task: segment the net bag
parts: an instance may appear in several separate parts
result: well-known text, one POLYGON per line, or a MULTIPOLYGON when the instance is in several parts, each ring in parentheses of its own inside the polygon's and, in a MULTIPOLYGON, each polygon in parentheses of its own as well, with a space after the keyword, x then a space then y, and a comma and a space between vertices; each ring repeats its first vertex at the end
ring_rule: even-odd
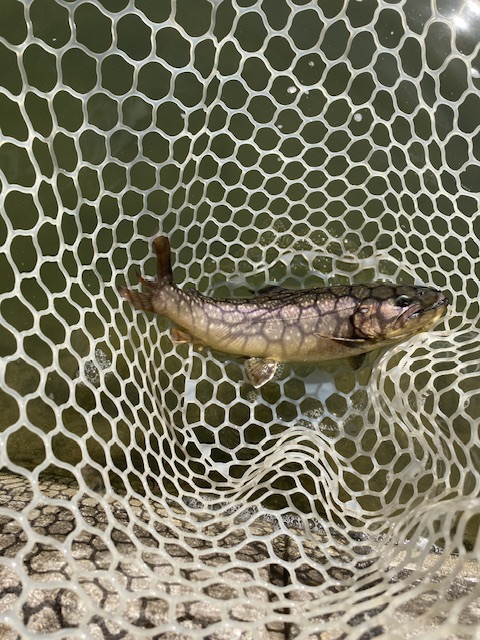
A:
POLYGON ((1 0, 0 35, 0 638, 192 640, 422 638, 452 640, 478 637, 480 603, 478 526, 480 521, 479 376, 480 6, 477 1, 275 0, 1 0), (151 239, 165 233, 173 246, 175 282, 211 296, 245 296, 275 282, 291 288, 378 281, 425 284, 445 291, 452 304, 437 328, 367 358, 358 370, 343 361, 285 366, 272 381, 256 391, 246 379, 242 359, 173 342, 167 319, 134 311, 119 296, 119 286, 136 286, 136 272, 153 277, 156 269, 151 239))

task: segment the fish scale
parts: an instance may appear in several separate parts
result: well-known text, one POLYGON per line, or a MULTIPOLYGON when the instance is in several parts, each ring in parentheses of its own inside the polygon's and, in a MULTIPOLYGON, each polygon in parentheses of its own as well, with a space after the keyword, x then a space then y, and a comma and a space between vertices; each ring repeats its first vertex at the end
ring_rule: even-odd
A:
POLYGON ((273 378, 280 362, 316 362, 354 357, 391 345, 431 328, 441 317, 448 303, 443 293, 431 287, 386 283, 339 285, 303 290, 289 290, 278 287, 251 298, 215 298, 206 296, 194 289, 180 290, 174 282, 171 265, 171 252, 168 236, 158 236, 153 243, 157 258, 157 278, 152 281, 138 276, 146 291, 140 292, 121 287, 119 292, 135 309, 164 315, 181 328, 173 333, 180 343, 190 341, 199 346, 206 345, 217 351, 248 358, 245 364, 247 375, 254 386, 258 388, 273 378))

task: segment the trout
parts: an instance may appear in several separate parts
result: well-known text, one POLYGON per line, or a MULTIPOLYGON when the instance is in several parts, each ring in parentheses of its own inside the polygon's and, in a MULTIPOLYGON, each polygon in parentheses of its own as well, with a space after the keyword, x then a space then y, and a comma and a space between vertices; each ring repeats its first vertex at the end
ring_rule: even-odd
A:
POLYGON ((232 355, 247 357, 245 365, 247 375, 254 387, 258 388, 273 378, 280 362, 315 362, 357 357, 370 351, 391 345, 432 327, 441 317, 448 303, 444 293, 430 287, 383 283, 338 285, 301 290, 291 290, 273 286, 251 298, 224 299, 205 296, 195 289, 182 290, 175 284, 172 273, 170 244, 167 236, 158 236, 153 243, 157 258, 157 276, 154 281, 137 276, 144 289, 143 293, 120 287, 120 295, 137 310, 156 313, 167 317, 181 328, 172 330, 176 342, 190 342, 232 355))

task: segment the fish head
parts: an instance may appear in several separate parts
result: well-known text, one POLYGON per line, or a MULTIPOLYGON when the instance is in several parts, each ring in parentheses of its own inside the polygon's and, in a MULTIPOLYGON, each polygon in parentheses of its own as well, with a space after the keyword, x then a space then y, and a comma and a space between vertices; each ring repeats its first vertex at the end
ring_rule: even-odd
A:
POLYGON ((448 300, 443 293, 433 288, 420 286, 396 285, 382 284, 368 288, 368 293, 360 302, 353 316, 353 324, 358 335, 362 337, 377 340, 400 340, 431 328, 442 316, 448 304, 448 300))

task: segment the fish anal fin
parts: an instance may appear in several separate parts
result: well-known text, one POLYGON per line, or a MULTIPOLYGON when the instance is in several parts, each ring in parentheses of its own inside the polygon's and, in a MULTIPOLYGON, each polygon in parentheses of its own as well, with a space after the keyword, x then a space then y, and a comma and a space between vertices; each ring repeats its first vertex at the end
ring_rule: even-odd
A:
POLYGON ((245 368, 247 376, 254 387, 258 388, 271 380, 274 376, 276 372, 278 364, 274 359, 266 359, 255 357, 251 357, 245 361, 245 368))
POLYGON ((175 327, 171 328, 171 336, 174 343, 177 344, 192 343, 200 351, 202 351, 205 345, 197 338, 191 335, 188 331, 175 327))
POLYGON ((185 330, 175 327, 171 329, 171 335, 173 342, 178 344, 187 343, 193 342, 193 336, 185 330))

